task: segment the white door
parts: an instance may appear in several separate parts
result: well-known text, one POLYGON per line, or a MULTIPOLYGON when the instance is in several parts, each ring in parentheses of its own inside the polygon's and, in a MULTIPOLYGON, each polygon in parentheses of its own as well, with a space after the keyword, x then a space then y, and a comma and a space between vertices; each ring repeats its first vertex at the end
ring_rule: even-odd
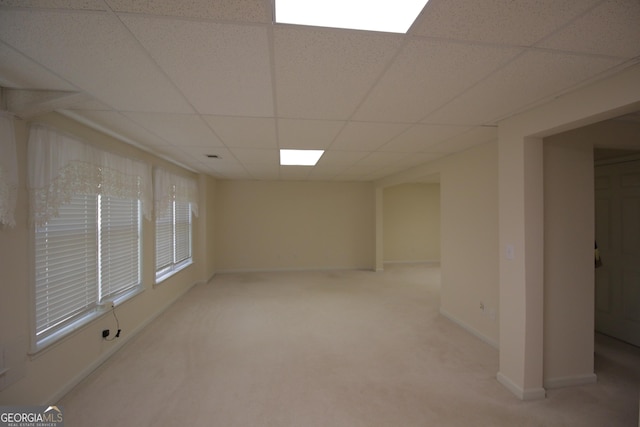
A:
POLYGON ((630 161, 595 167, 595 194, 596 240, 602 258, 602 266, 596 269, 595 322, 596 330, 640 347, 640 161, 630 161))

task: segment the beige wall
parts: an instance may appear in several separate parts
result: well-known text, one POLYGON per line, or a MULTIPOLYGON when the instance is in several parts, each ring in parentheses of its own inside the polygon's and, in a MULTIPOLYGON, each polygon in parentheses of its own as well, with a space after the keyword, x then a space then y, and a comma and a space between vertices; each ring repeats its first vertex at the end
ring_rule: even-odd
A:
POLYGON ((593 358, 594 334, 594 291, 593 247, 595 236, 594 200, 594 168, 593 147, 636 149, 640 148, 640 124, 621 121, 606 121, 544 138, 544 189, 545 193, 544 236, 544 385, 548 388, 594 381, 594 362, 593 358))
POLYGON ((375 209, 374 190, 371 183, 348 183, 281 181, 218 181, 216 191, 216 258, 218 271, 325 269, 372 269, 374 264, 374 215, 375 209))
POLYGON ((593 377, 593 357, 594 335, 594 284, 593 251, 595 229, 594 214, 594 193, 593 182, 594 170, 592 145, 586 141, 573 138, 571 132, 544 139, 544 359, 544 387, 548 388, 572 379, 593 377))
MULTIPOLYGON (((103 361, 195 283, 206 280, 212 272, 213 258, 202 254, 202 236, 211 234, 205 226, 208 222, 207 211, 212 209, 209 192, 201 195, 207 199, 200 201, 205 214, 194 220, 194 253, 195 263, 159 285, 154 286, 154 227, 151 221, 143 220, 143 266, 142 271, 144 291, 116 308, 122 331, 121 339, 110 342, 104 341, 101 336, 102 329, 115 329, 113 317, 109 314, 104 315, 35 355, 28 355, 31 332, 30 327, 30 255, 29 240, 32 233, 27 221, 28 209, 26 186, 26 156, 27 122, 16 120, 16 128, 20 184, 19 203, 16 214, 17 224, 15 228, 0 228, 0 338, 0 344, 6 352, 19 355, 18 361, 10 366, 9 375, 18 375, 18 380, 0 392, 0 404, 41 404, 52 403, 103 361)), ((161 164, 170 169, 177 168, 149 154, 87 128, 61 116, 51 114, 38 119, 111 152, 144 160, 154 165, 161 164)), ((207 189, 215 184, 213 180, 206 179, 207 189)))
MULTIPOLYGON (((543 162, 544 156, 542 138, 637 110, 640 105, 640 67, 634 66, 610 77, 562 96, 498 123, 499 159, 499 203, 500 299, 500 371, 497 376, 498 380, 522 400, 544 398, 544 304, 544 171, 543 162), (505 249, 510 244, 514 249, 514 256, 508 259, 505 249)), ((593 353, 593 348, 583 350, 593 353)))
POLYGON ((441 246, 441 312, 490 344, 497 346, 499 333, 498 322, 498 218, 497 201, 498 197, 497 142, 491 142, 473 148, 448 158, 442 167, 441 178, 441 221, 442 225, 441 246), (484 310, 479 307, 482 302, 484 310))
POLYGON ((413 183, 415 184, 406 184, 385 188, 383 195, 383 217, 384 231, 383 235, 384 249, 384 262, 423 262, 440 260, 440 184, 413 183))

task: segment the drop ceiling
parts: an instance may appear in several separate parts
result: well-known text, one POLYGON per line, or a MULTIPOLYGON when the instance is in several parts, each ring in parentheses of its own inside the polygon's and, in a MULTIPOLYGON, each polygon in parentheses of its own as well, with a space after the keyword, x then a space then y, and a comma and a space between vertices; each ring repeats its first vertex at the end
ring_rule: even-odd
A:
POLYGON ((430 0, 407 35, 273 24, 272 0, 0 0, 0 80, 9 108, 26 119, 52 109, 196 171, 224 179, 294 180, 374 180, 447 155, 492 137, 498 121, 640 62, 640 3, 636 0, 430 0), (279 166, 279 148, 327 150, 315 167, 279 166))

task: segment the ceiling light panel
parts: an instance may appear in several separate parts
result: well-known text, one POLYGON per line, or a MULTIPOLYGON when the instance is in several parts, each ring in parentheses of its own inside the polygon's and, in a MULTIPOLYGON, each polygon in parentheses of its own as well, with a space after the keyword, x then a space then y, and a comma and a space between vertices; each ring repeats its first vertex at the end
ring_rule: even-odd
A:
POLYGON ((280 149, 280 165, 285 166, 315 166, 315 165, 323 154, 325 150, 306 150, 284 149, 280 149))
POLYGON ((426 4, 428 0, 395 0, 391 1, 377 0, 275 0, 275 22, 279 23, 338 28, 398 33, 406 33, 426 4))

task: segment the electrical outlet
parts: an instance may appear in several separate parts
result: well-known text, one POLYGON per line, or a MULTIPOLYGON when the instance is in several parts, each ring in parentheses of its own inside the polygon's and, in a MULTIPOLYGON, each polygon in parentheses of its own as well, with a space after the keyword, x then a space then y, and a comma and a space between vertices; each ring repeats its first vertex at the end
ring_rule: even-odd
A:
POLYGON ((110 330, 108 329, 106 329, 102 331, 102 337, 103 339, 108 337, 110 333, 110 330))

